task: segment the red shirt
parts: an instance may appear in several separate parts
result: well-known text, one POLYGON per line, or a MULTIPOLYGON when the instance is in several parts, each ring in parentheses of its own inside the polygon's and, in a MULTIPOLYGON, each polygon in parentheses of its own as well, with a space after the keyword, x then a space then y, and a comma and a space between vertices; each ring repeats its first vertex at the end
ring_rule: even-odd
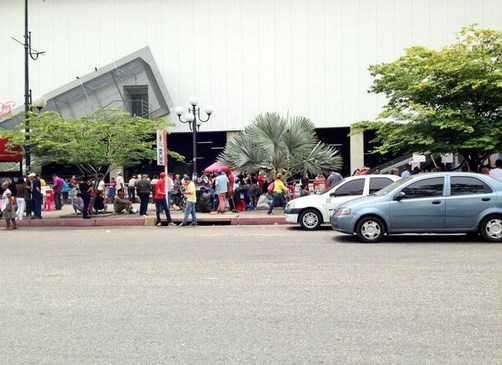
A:
POLYGON ((155 191, 154 198, 157 199, 161 199, 165 198, 165 193, 166 195, 165 188, 165 182, 164 178, 162 178, 158 180, 155 186, 155 191))

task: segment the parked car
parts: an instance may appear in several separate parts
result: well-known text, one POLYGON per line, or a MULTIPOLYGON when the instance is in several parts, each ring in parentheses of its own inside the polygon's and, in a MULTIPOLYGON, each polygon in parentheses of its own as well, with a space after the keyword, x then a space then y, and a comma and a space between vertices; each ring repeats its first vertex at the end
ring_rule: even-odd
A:
POLYGON ((333 229, 348 234, 356 234, 361 242, 377 242, 382 240, 386 234, 403 233, 465 233, 474 235, 481 234, 486 241, 502 242, 502 182, 486 175, 471 173, 431 173, 411 176, 398 181, 369 196, 353 200, 340 205, 330 219, 333 229))
POLYGON ((290 223, 299 223, 303 229, 310 230, 318 229, 324 223, 329 223, 330 216, 338 205, 346 201, 365 195, 373 193, 399 179, 399 176, 389 175, 361 175, 346 178, 338 182, 328 191, 318 195, 314 194, 294 199, 289 202, 285 209, 285 213, 286 221, 290 223))

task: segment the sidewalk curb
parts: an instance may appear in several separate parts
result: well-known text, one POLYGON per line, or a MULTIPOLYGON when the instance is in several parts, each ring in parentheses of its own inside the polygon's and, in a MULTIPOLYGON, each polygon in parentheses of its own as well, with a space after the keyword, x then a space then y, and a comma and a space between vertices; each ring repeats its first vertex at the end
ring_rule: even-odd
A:
MULTIPOLYGON (((151 227, 155 226, 155 217, 114 218, 105 217, 91 218, 90 219, 76 218, 46 218, 39 220, 24 219, 15 223, 20 227, 30 227, 34 228, 53 227, 89 227, 138 226, 146 226, 151 227)), ((288 224, 283 216, 273 216, 261 217, 257 216, 251 217, 243 217, 238 215, 236 216, 225 216, 203 217, 198 217, 198 222, 202 223, 206 223, 233 225, 269 225, 288 224)), ((173 217, 174 223, 181 223, 182 217, 173 217)), ((5 220, 1 220, 0 227, 5 227, 5 220)))

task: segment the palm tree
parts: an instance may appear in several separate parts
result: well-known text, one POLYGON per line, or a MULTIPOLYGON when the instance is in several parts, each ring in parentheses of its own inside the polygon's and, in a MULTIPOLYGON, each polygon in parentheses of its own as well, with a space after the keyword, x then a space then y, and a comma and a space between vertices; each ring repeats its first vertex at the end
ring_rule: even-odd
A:
POLYGON ((228 142, 224 151, 218 157, 218 162, 235 168, 241 171, 250 173, 260 171, 266 172, 268 176, 273 176, 278 172, 285 171, 289 174, 304 173, 316 174, 331 169, 339 169, 343 164, 337 150, 320 141, 316 135, 314 123, 305 117, 283 117, 276 113, 259 114, 248 127, 238 133, 235 138, 228 142))

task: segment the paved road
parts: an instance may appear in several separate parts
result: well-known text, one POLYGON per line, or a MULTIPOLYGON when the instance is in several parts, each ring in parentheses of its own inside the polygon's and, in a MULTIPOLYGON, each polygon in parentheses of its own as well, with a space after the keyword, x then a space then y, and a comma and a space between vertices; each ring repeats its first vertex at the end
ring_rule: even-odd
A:
POLYGON ((327 228, 314 233, 281 226, 227 226, 223 227, 167 228, 28 229, 0 233, 0 364, 345 364, 456 364, 502 364, 502 244, 470 243, 465 236, 417 236, 395 237, 386 243, 375 245, 358 244, 350 237, 339 235, 327 228))

